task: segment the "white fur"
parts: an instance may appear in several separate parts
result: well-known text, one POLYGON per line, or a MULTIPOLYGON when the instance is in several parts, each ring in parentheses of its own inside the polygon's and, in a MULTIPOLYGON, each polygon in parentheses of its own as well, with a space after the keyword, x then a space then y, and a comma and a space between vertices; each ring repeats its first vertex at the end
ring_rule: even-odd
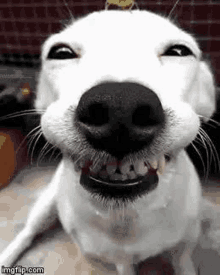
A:
POLYGON ((25 228, 0 256, 0 265, 8 266, 13 264, 25 247, 29 246, 33 238, 41 229, 41 223, 57 211, 63 227, 79 245, 85 256, 101 259, 115 264, 120 275, 135 274, 132 265, 147 258, 178 246, 180 242, 185 242, 185 250, 173 255, 173 264, 179 275, 196 275, 190 255, 200 233, 200 222, 198 217, 201 200, 201 189, 199 180, 196 172, 184 149, 197 135, 200 125, 199 116, 204 116, 203 120, 208 120, 215 110, 215 93, 213 77, 207 65, 201 59, 201 52, 194 38, 176 26, 167 19, 146 11, 100 11, 92 14, 73 23, 60 33, 51 36, 44 44, 42 54, 42 69, 40 75, 36 103, 36 108, 45 110, 42 119, 42 130, 48 141, 60 147, 63 153, 63 159, 59 166, 55 175, 46 192, 39 199, 30 216, 25 228), (174 158, 166 165, 165 172, 159 176, 159 185, 155 190, 120 209, 112 209, 105 206, 94 198, 79 184, 80 172, 75 172, 74 165, 68 155, 76 152, 76 140, 81 140, 72 124, 72 115, 68 108, 76 107, 82 94, 95 85, 107 80, 120 81, 134 81, 153 90, 160 99, 163 109, 172 111, 172 118, 168 117, 166 128, 153 153, 171 153, 174 158), (66 44, 80 54, 81 58, 66 60, 47 60, 48 52, 53 45, 61 43, 66 44), (174 44, 183 44, 190 48, 194 56, 179 57, 167 56, 162 55, 166 48, 174 44), (123 232, 119 239, 117 231, 111 230, 116 224, 123 232), (128 226, 124 224, 129 220, 128 226))

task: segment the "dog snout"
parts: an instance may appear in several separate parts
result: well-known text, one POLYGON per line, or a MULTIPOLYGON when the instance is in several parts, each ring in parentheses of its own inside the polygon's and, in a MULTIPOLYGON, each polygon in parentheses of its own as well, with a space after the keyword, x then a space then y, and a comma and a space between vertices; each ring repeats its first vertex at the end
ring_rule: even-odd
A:
POLYGON ((103 150, 120 159, 121 158, 130 153, 136 152, 149 145, 163 126, 165 118, 163 109, 159 99, 155 92, 148 88, 140 84, 131 82, 107 82, 94 86, 83 94, 77 107, 76 114, 76 121, 78 128, 85 136, 88 142, 97 150, 103 150))

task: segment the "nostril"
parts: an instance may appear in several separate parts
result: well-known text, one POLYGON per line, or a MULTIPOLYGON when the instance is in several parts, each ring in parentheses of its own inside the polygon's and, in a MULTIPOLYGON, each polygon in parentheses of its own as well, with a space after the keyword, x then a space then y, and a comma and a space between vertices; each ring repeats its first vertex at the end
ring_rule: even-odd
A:
POLYGON ((108 106, 104 103, 95 103, 91 104, 84 109, 81 109, 79 113, 79 120, 84 123, 91 126, 101 126, 108 123, 109 121, 109 111, 108 106))
POLYGON ((144 104, 146 105, 140 105, 136 107, 133 113, 132 118, 132 124, 139 127, 147 127, 156 125, 161 122, 160 117, 160 110, 158 107, 158 111, 155 113, 156 110, 150 105, 144 104))

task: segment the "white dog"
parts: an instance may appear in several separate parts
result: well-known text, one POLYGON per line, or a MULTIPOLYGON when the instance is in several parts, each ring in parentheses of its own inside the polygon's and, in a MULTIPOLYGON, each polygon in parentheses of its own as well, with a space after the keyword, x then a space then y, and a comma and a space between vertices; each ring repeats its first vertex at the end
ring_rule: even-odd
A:
POLYGON ((193 165, 183 149, 194 140, 199 131, 201 121, 208 121, 215 109, 215 93, 213 77, 208 66, 202 59, 201 52, 194 38, 176 26, 167 19, 146 11, 106 11, 96 12, 74 22, 61 32, 50 37, 44 44, 42 54, 42 69, 40 75, 36 101, 36 108, 44 111, 41 122, 42 131, 48 141, 62 150, 63 158, 47 190, 42 194, 31 212, 25 228, 21 232, 0 256, 0 265, 11 266, 15 263, 18 257, 31 243, 35 235, 41 231, 58 216, 65 230, 80 247, 83 254, 89 259, 97 258, 115 265, 119 275, 136 274, 135 265, 164 251, 170 251, 175 272, 179 275, 197 275, 191 259, 191 254, 201 234, 201 216, 202 200, 200 182, 193 165))

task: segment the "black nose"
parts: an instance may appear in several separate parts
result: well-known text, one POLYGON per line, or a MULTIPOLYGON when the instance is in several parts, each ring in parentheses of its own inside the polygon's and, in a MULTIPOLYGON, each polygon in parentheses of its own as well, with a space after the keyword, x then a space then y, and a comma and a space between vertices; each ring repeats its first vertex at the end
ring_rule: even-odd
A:
POLYGON ((88 142, 97 150, 103 150, 120 159, 129 153, 136 152, 148 146, 164 125, 165 116, 158 96, 151 90, 137 83, 127 82, 120 83, 116 82, 106 82, 93 87, 83 94, 77 107, 76 114, 76 123, 78 128, 85 136, 88 142))

